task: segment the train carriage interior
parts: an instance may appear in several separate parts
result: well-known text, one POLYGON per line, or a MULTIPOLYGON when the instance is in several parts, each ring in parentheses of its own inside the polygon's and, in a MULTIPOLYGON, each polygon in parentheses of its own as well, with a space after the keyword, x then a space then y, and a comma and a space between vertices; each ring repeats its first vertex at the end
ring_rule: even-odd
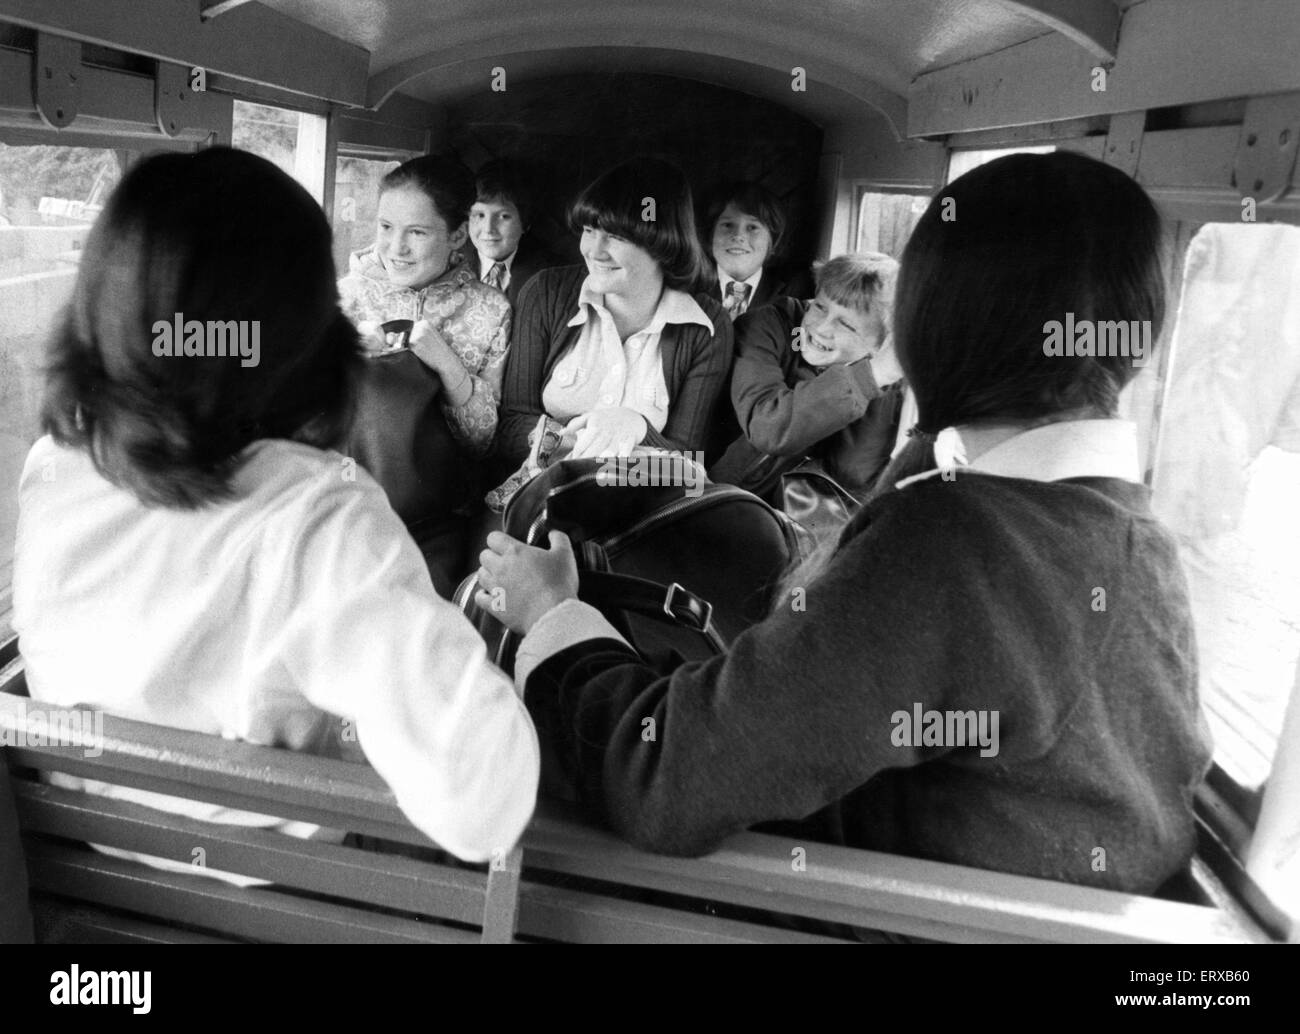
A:
POLYGON ((938 941, 1295 941, 1300 900, 1300 541, 1293 528, 1300 491, 1300 12, 1294 0, 660 0, 117 0, 0 0, 0 729, 21 831, 38 941, 764 941, 844 939, 843 925, 938 941), (560 260, 582 262, 565 208, 600 172, 632 154, 667 158, 683 170, 698 200, 721 183, 755 181, 779 198, 789 216, 782 257, 793 269, 851 251, 900 256, 929 201, 961 174, 1003 154, 1075 151, 1118 168, 1145 188, 1163 215, 1170 256, 1170 306, 1156 357, 1123 392, 1121 414, 1137 423, 1144 481, 1184 560, 1198 643, 1200 700, 1214 743, 1213 767, 1197 798, 1198 848, 1190 870, 1158 896, 1126 894, 876 852, 826 847, 809 873, 790 866, 791 842, 773 833, 745 832, 703 859, 662 858, 627 845, 562 802, 544 802, 518 849, 478 866, 417 856, 427 843, 369 767, 101 715, 104 748, 92 757, 66 739, 25 735, 25 667, 12 622, 13 544, 23 463, 39 436, 46 342, 76 283, 81 248, 113 188, 143 156, 217 146, 252 150, 287 171, 321 204, 333 230, 336 267, 373 241, 380 180, 401 162, 428 153, 452 155, 473 170, 500 159, 525 167, 538 202, 529 232, 560 260), (305 842, 288 847, 268 831, 218 826, 59 785, 55 772, 330 825, 390 843, 390 852, 305 842), (205 863, 290 889, 262 893, 85 849, 86 842, 205 863))

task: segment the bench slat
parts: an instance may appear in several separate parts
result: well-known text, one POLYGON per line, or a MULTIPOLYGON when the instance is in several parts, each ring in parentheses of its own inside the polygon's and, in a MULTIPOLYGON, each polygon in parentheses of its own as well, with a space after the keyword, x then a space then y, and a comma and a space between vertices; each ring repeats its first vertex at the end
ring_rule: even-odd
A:
POLYGON ((33 886, 42 892, 91 901, 106 906, 254 941, 301 943, 476 943, 479 934, 431 923, 381 915, 327 902, 310 900, 262 888, 253 890, 231 886, 215 879, 153 870, 141 863, 25 837, 33 886))
MULTIPOLYGON (((102 742, 95 743, 99 755, 91 757, 79 746, 25 746, 9 748, 17 764, 253 811, 270 811, 280 817, 328 825, 347 819, 349 829, 421 846, 432 844, 404 816, 387 786, 371 766, 236 741, 104 714, 102 742)), ((44 705, 0 691, 0 726, 19 729, 26 710, 44 705)))
POLYGON ((181 929, 172 924, 144 921, 80 903, 71 903, 43 895, 33 895, 33 909, 37 943, 44 944, 224 944, 241 943, 228 938, 219 938, 181 929))
POLYGON ((521 891, 519 934, 565 942, 604 944, 644 943, 753 944, 763 943, 842 944, 848 943, 832 937, 744 922, 603 896, 593 891, 547 886, 524 881, 521 891))
POLYGON ((153 809, 137 803, 16 779, 13 783, 23 829, 188 862, 195 848, 202 849, 207 867, 266 880, 282 886, 388 908, 478 925, 483 914, 486 880, 481 873, 420 860, 319 841, 305 840, 272 830, 217 824, 153 809))
POLYGON ((971 941, 1162 942, 1220 943, 1259 939, 1259 934, 1216 909, 1103 890, 817 843, 798 844, 807 852, 807 871, 795 872, 791 865, 792 840, 748 832, 731 838, 722 849, 699 860, 650 855, 620 841, 611 834, 577 825, 567 810, 551 806, 535 820, 525 840, 528 864, 568 873, 814 918, 930 938, 971 941))
MULTIPOLYGON (((648 855, 577 819, 574 810, 550 805, 541 809, 525 837, 527 867, 793 915, 935 939, 984 942, 1013 941, 1218 943, 1268 940, 1266 932, 1223 910, 909 858, 747 833, 730 839, 720 851, 700 860, 648 855), (791 849, 798 845, 808 854, 805 872, 791 867, 791 849)), ((320 758, 105 716, 103 754, 93 759, 76 747, 9 747, 10 762, 371 834, 404 843, 429 844, 397 809, 391 793, 370 767, 320 758)), ((21 725, 21 700, 0 692, 0 725, 21 725)), ((492 924, 492 937, 503 940, 502 925, 512 906, 508 881, 492 924)))

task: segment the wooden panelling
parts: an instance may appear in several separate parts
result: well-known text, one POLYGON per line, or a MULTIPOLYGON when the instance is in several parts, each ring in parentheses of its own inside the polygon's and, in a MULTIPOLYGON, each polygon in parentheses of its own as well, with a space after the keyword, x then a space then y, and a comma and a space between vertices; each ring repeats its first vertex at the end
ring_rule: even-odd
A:
MULTIPOLYGON (((808 844, 803 868, 792 866, 791 840, 755 833, 739 834, 707 858, 685 859, 648 854, 586 824, 571 808, 549 803, 540 808, 523 841, 524 880, 517 903, 520 935, 565 940, 786 940, 795 935, 844 936, 810 930, 808 920, 923 938, 972 942, 1236 942, 1269 939, 1248 917, 1230 911, 828 845, 808 844)), ((252 940, 477 941, 479 933, 404 917, 414 914, 473 922, 483 875, 427 861, 301 841, 270 831, 216 826, 123 802, 27 783, 18 792, 34 888, 44 893, 184 925, 201 932, 252 940), (49 840, 52 835, 186 858, 196 844, 206 847, 208 866, 274 879, 310 897, 272 889, 243 890, 210 878, 162 871, 49 840)), ((405 822, 376 774, 370 768, 108 717, 103 722, 102 751, 30 745, 6 749, 9 764, 60 770, 323 823, 335 829, 398 828, 405 822)), ((493 939, 506 941, 514 906, 516 856, 488 883, 484 908, 493 939)), ((0 724, 16 733, 30 724, 22 699, 0 692, 0 724)), ((404 842, 424 842, 409 826, 404 842)))
POLYGON ((215 931, 247 940, 300 943, 472 943, 478 941, 478 933, 296 896, 267 888, 245 889, 206 877, 151 870, 137 863, 76 848, 30 839, 25 841, 34 889, 176 923, 203 931, 215 931))
POLYGON ((706 84, 656 76, 615 74, 571 76, 523 83, 500 93, 486 92, 449 110, 449 144, 473 168, 493 158, 524 159, 534 171, 548 218, 537 230, 540 240, 577 261, 575 240, 562 225, 564 208, 596 176, 623 159, 652 154, 673 160, 685 171, 698 201, 719 181, 757 179, 785 201, 789 218, 789 256, 798 261, 811 261, 817 249, 820 212, 817 188, 822 140, 820 129, 776 104, 706 84))
POLYGON ((202 21, 197 4, 167 0, 133 0, 129 3, 106 3, 101 0, 4 0, 0 5, 0 19, 76 39, 165 60, 224 73, 238 78, 344 104, 365 107, 369 53, 259 4, 249 4, 211 22, 202 21))
POLYGON ((1295 42, 1300 33, 1300 7, 1292 0, 1252 0, 1248 3, 1224 3, 1219 0, 1147 0, 1125 11, 1116 62, 1106 73, 1104 90, 1093 89, 1096 58, 1065 38, 1053 33, 978 58, 917 76, 909 92, 908 136, 921 137, 1155 108, 1236 97, 1300 90, 1300 61, 1296 60, 1295 42))
POLYGON ((423 913, 477 925, 483 914, 486 879, 477 871, 434 864, 392 854, 382 854, 318 840, 308 840, 254 827, 222 826, 124 801, 15 779, 15 787, 23 829, 192 864, 197 856, 206 867, 264 880, 303 891, 414 913, 423 913))

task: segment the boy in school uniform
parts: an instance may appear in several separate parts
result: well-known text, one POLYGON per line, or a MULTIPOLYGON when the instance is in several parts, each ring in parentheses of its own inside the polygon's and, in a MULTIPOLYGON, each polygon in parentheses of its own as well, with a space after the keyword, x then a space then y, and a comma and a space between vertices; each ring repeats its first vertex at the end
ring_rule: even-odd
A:
POLYGON ((738 434, 709 473, 715 481, 737 484, 777 505, 782 475, 810 458, 853 495, 864 497, 888 462, 898 430, 903 394, 902 372, 891 343, 890 314, 898 264, 886 255, 873 253, 842 255, 815 266, 816 292, 811 301, 782 296, 736 322, 737 354, 731 380, 731 398, 738 434))
POLYGON ((787 238, 787 220, 783 205, 777 197, 759 183, 746 181, 730 184, 714 192, 702 225, 707 233, 706 246, 714 268, 717 296, 732 321, 782 297, 806 298, 812 293, 812 283, 805 270, 782 263, 781 257, 787 238))
POLYGON ((466 249, 469 266, 483 282, 502 291, 514 309, 524 286, 541 270, 559 264, 558 260, 527 237, 534 213, 533 199, 517 168, 506 162, 498 161, 484 166, 476 176, 476 201, 471 208, 469 222, 470 247, 466 249))

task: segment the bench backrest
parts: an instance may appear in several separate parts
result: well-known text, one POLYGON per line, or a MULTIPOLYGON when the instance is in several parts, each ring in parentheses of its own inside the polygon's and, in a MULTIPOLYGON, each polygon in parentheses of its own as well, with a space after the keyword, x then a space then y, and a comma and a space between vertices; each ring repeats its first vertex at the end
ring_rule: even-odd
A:
POLYGON ((11 664, 0 713, 41 934, 62 939, 443 942, 533 940, 576 942, 680 941, 731 942, 854 940, 856 928, 945 941, 1008 942, 1234 942, 1270 939, 1249 917, 1224 908, 1174 902, 754 833, 742 834, 705 859, 682 859, 647 854, 590 825, 562 805, 543 805, 518 849, 486 866, 467 866, 440 854, 401 814, 391 793, 370 767, 90 713, 104 731, 91 750, 67 742, 70 721, 57 731, 65 742, 49 743, 50 723, 21 693, 21 673, 11 664), (308 822, 389 842, 390 851, 301 839, 274 830, 218 825, 115 798, 50 785, 38 776, 51 771, 308 822), (269 881, 275 886, 244 888, 188 872, 171 872, 85 848, 88 843, 177 860, 269 881))

